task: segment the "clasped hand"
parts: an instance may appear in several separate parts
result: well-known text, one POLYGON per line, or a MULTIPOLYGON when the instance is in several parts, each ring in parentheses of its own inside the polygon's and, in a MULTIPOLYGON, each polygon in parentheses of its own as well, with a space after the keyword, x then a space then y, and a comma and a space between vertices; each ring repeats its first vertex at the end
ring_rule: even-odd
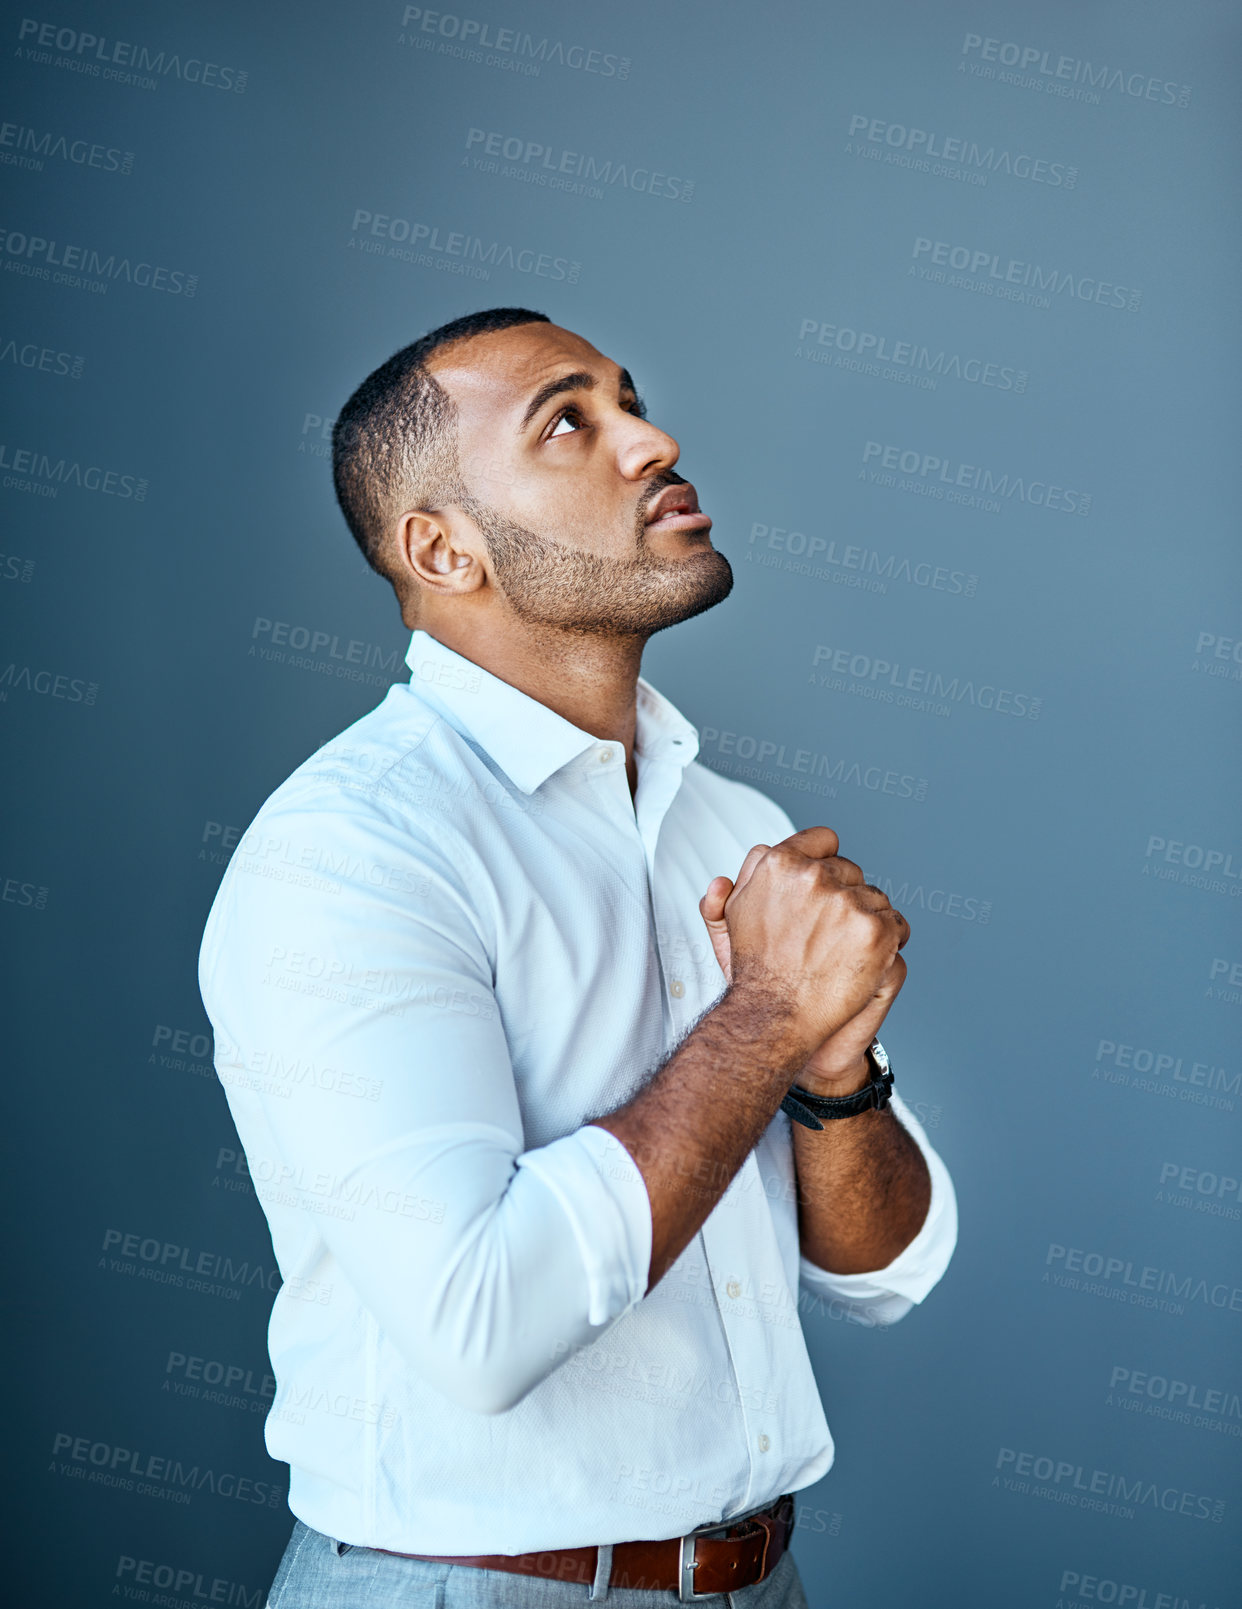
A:
POLYGON ((807 1013, 824 1035, 795 1081, 815 1093, 837 1096, 861 1087, 870 1075, 865 1055, 903 984, 908 970, 900 951, 909 937, 909 925, 880 889, 866 883, 862 869, 838 853, 838 834, 825 826, 801 830, 774 846, 756 845, 748 852, 735 882, 724 875, 713 878, 699 905, 718 962, 730 986, 751 978, 787 986, 798 1011, 807 1013))

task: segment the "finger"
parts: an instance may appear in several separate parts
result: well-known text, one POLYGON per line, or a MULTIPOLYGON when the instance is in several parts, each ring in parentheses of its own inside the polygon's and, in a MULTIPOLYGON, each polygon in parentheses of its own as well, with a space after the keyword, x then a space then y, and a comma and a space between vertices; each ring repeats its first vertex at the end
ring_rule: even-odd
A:
POLYGON ((910 936, 911 931, 909 923, 902 913, 891 907, 888 897, 883 891, 871 885, 864 885, 855 891, 853 897, 860 907, 891 922, 895 927, 898 934, 898 950, 904 947, 910 936))
POLYGON ((757 844, 750 849, 746 856, 738 873, 734 888, 739 890, 749 880, 758 864, 770 850, 770 846, 765 844, 757 844))
POLYGON ((860 886, 873 889, 875 893, 883 895, 883 891, 865 883, 863 870, 854 862, 844 857, 834 855, 824 859, 821 863, 824 873, 831 877, 839 886, 860 886))
POLYGON ((906 979, 908 968, 903 956, 895 955, 877 993, 877 998, 881 998, 890 1004, 900 991, 906 979))
POLYGON ((798 831, 781 842, 781 847, 791 848, 813 859, 823 859, 836 855, 839 848, 839 837, 833 829, 823 826, 815 826, 798 831))
POLYGON ((893 909, 886 893, 882 890, 866 884, 860 884, 852 888, 851 897, 859 908, 876 914, 893 913, 893 909))
POLYGON ((722 922, 724 918, 724 907, 735 885, 727 876, 718 876, 713 878, 699 904, 700 911, 704 921, 710 924, 722 922))
POLYGON ((859 1016, 862 1017, 874 1012, 877 1007, 882 1007, 885 1015, 906 981, 908 969, 904 958, 899 955, 895 955, 876 989, 869 1004, 859 1016))

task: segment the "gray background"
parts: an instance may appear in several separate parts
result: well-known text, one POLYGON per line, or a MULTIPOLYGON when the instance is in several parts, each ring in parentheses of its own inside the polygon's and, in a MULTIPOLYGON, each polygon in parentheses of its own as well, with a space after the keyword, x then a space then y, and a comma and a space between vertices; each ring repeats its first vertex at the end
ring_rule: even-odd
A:
POLYGON ((644 670, 704 731, 703 758, 778 797, 800 825, 825 820, 911 917, 910 979, 885 1034, 899 1080, 955 1174, 963 1220, 956 1262, 926 1306, 887 1334, 804 1313, 839 1464, 804 1500, 795 1548, 813 1605, 1069 1607, 1083 1601, 1237 1604, 1242 1367, 1242 1146, 1239 771, 1237 5, 1073 4, 491 4, 405 18, 402 3, 61 4, 44 14, 4 8, 4 545, 0 712, 7 752, 2 900, 15 1217, 5 1578, 23 1605, 92 1605, 166 1591, 165 1602, 259 1603, 289 1531, 283 1473, 262 1447, 272 1250, 214 1074, 194 970, 201 927, 229 850, 271 788, 400 677, 406 637, 389 590, 363 567, 332 500, 325 425, 363 374, 424 329, 481 306, 543 309, 632 370, 656 420, 674 433, 738 579, 725 606, 651 643, 644 670), (593 159, 597 194, 552 187, 531 145, 593 159), (1003 486, 988 508, 946 496, 964 464, 1003 486), (387 255, 401 224, 427 226, 421 263, 387 255), (516 30, 513 48, 454 55, 483 27, 516 30), (814 752, 818 794, 790 786, 795 749, 814 752), (490 133, 520 144, 518 160, 474 165, 490 133), (899 702, 903 686, 934 677, 940 711, 899 702), (365 643, 363 680, 340 675, 349 641, 365 643))

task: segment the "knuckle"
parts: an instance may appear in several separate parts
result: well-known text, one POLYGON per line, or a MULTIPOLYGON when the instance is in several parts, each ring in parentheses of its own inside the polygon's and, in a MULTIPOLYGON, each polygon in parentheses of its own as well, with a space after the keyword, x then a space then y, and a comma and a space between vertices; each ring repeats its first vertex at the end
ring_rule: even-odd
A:
POLYGON ((873 946, 877 945, 884 936, 884 925, 879 915, 853 902, 852 907, 853 916, 852 925, 859 940, 873 946))

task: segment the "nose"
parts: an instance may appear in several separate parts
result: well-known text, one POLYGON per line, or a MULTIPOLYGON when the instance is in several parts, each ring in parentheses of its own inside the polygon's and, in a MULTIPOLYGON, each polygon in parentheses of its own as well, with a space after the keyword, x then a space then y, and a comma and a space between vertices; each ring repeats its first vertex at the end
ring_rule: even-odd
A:
POLYGON ((673 469, 680 456, 680 446, 673 437, 647 420, 625 413, 618 453, 619 466, 625 478, 637 481, 648 480, 654 475, 673 469))

